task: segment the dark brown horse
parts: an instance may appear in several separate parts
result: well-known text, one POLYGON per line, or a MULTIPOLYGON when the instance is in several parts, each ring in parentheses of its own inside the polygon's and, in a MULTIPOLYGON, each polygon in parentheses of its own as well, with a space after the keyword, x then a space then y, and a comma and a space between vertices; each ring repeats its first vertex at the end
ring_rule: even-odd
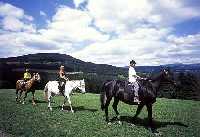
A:
POLYGON ((40 81, 40 77, 39 73, 34 73, 32 78, 26 82, 23 80, 18 80, 16 83, 16 99, 17 103, 19 100, 21 103, 21 98, 23 91, 24 93, 24 95, 22 103, 23 105, 25 102, 25 100, 27 96, 27 93, 32 92, 32 104, 35 105, 36 105, 34 97, 35 91, 35 87, 34 87, 36 82, 39 81, 40 81), (19 97, 18 95, 19 92, 19 97))
POLYGON ((140 89, 139 90, 139 98, 141 102, 139 105, 138 104, 134 102, 134 92, 130 84, 127 83, 129 82, 124 81, 114 80, 106 82, 103 84, 102 91, 100 98, 101 102, 101 106, 102 110, 105 110, 106 121, 109 123, 108 111, 108 107, 113 97, 114 97, 114 102, 112 106, 117 116, 117 119, 120 120, 119 111, 118 113, 117 106, 120 100, 121 101, 130 105, 134 105, 138 105, 138 106, 136 113, 133 120, 138 116, 144 106, 146 106, 148 111, 148 123, 150 128, 152 132, 157 132, 155 126, 153 125, 152 118, 152 106, 156 101, 157 92, 162 81, 168 81, 173 83, 174 84, 173 80, 169 72, 165 70, 163 70, 156 76, 150 79, 144 80, 138 80, 140 89))

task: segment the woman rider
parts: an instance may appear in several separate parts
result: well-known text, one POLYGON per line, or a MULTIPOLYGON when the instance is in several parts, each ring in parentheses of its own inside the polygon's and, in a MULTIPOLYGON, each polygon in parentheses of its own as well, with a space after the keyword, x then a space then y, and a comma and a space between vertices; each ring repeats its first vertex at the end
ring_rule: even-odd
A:
POLYGON ((136 74, 135 67, 136 62, 133 60, 131 62, 130 60, 129 73, 129 81, 132 85, 134 89, 134 93, 135 97, 134 98, 134 102, 138 103, 139 104, 140 104, 138 90, 139 92, 139 86, 137 80, 138 79, 143 79, 141 77, 136 74))
POLYGON ((58 76, 57 80, 59 84, 59 87, 58 88, 60 92, 64 95, 64 90, 66 82, 66 81, 70 80, 66 77, 65 69, 64 71, 64 66, 62 65, 61 64, 59 72, 59 76, 58 76))
POLYGON ((31 79, 31 72, 30 74, 29 69, 26 69, 24 75, 24 81, 26 82, 31 79))

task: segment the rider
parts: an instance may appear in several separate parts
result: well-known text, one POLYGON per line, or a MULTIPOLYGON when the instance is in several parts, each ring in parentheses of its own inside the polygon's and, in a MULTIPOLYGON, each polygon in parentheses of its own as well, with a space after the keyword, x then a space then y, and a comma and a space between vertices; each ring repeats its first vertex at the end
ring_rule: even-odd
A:
POLYGON ((29 69, 25 69, 24 78, 25 83, 26 82, 31 79, 31 72, 30 74, 29 69))
POLYGON ((60 67, 58 79, 57 80, 59 84, 59 88, 58 86, 60 92, 64 95, 63 90, 64 92, 64 87, 66 83, 66 81, 70 80, 66 77, 66 76, 65 72, 64 67, 62 64, 60 67), (62 84, 63 83, 65 84, 62 84))
POLYGON ((135 90, 134 95, 135 95, 134 98, 134 102, 138 103, 139 104, 140 103, 139 98, 138 92, 139 90, 139 86, 137 80, 137 79, 141 79, 141 77, 136 74, 135 67, 136 62, 133 60, 130 61, 129 72, 129 82, 130 82, 133 87, 134 85, 134 92, 135 90))

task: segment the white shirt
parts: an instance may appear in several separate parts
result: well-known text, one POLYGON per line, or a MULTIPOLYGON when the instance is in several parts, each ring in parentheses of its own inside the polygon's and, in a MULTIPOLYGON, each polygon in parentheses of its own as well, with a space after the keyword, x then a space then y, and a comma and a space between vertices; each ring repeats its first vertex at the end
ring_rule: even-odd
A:
POLYGON ((136 77, 133 76, 136 75, 136 72, 133 66, 132 68, 130 65, 129 70, 129 82, 132 82, 130 83, 135 82, 136 82, 136 77))

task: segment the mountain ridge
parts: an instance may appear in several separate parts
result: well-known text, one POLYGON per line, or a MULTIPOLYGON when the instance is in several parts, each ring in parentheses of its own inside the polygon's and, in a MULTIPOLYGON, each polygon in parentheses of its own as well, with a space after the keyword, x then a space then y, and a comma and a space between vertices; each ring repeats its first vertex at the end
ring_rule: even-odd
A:
MULTIPOLYGON (((18 66, 24 64, 24 67, 33 67, 33 64, 40 65, 46 65, 46 67, 39 66, 42 68, 45 69, 58 69, 60 64, 61 65, 65 65, 68 71, 82 71, 88 73, 95 73, 104 74, 107 70, 111 72, 112 71, 116 71, 116 69, 119 74, 127 74, 128 68, 128 66, 123 67, 119 67, 108 64, 98 64, 90 62, 83 61, 66 54, 52 53, 39 53, 35 54, 30 54, 18 56, 16 57, 0 58, 0 63, 3 64, 11 65, 12 64, 13 66, 18 64, 18 66)), ((175 63, 177 64, 170 64, 154 66, 153 65, 145 66, 138 66, 137 65, 136 70, 140 72, 148 73, 160 71, 160 69, 167 67, 169 67, 174 71, 179 71, 177 72, 184 71, 200 71, 200 65, 199 63, 189 64, 175 63)), ((117 75, 116 72, 115 75, 117 75)))

